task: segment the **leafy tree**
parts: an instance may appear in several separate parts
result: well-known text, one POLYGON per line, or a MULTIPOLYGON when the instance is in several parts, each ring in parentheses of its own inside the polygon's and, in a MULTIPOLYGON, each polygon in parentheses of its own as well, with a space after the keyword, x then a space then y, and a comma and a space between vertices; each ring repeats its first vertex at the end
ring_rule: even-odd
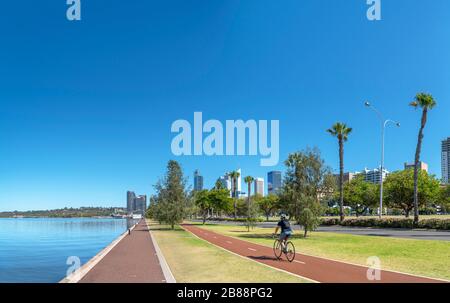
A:
POLYGON ((310 231, 314 231, 319 225, 319 219, 317 215, 307 207, 300 212, 299 220, 299 224, 304 227, 304 235, 305 239, 307 236, 307 232, 310 231))
POLYGON ((221 189, 226 189, 220 179, 217 179, 215 183, 214 189, 220 190, 221 189))
POLYGON ((185 215, 185 208, 188 195, 186 188, 186 180, 183 174, 181 167, 177 161, 170 160, 167 165, 167 170, 165 176, 156 183, 155 188, 156 194, 153 198, 157 205, 155 215, 155 219, 160 222, 169 224, 173 230, 176 223, 180 223, 183 219, 185 215))
POLYGON ((339 167, 340 175, 339 179, 340 205, 340 221, 342 222, 344 219, 344 211, 343 207, 344 199, 343 193, 344 175, 344 144, 348 139, 348 135, 352 132, 352 128, 348 127, 345 123, 336 122, 331 128, 326 131, 338 139, 339 149, 339 167))
POLYGON ((219 212, 223 211, 227 212, 231 211, 233 207, 232 208, 233 201, 230 197, 230 195, 229 190, 225 189, 219 189, 213 188, 213 189, 209 191, 209 197, 211 208, 219 212))
POLYGON ((196 191, 194 198, 195 204, 198 209, 200 212, 203 220, 203 224, 205 224, 208 214, 208 213, 211 208, 211 201, 209 193, 209 191, 207 190, 196 191))
POLYGON ((419 131, 416 149, 415 155, 414 176, 414 190, 413 194, 414 208, 414 224, 417 225, 419 221, 419 187, 418 183, 419 173, 419 166, 421 150, 422 143, 424 135, 423 136, 423 131, 426 125, 427 119, 428 111, 435 107, 436 103, 432 95, 423 93, 418 93, 416 96, 414 101, 409 104, 415 108, 422 108, 422 114, 421 123, 419 131))
POLYGON ((254 228, 255 227, 258 220, 260 214, 258 205, 257 205, 255 201, 254 202, 255 197, 252 197, 250 203, 243 203, 243 211, 246 215, 247 216, 246 220, 244 224, 247 228, 248 231, 250 231, 250 228, 254 228))
POLYGON ((376 206, 379 196, 379 192, 378 187, 376 184, 365 181, 363 176, 358 176, 349 182, 344 185, 344 203, 348 206, 355 210, 357 216, 364 214, 368 209, 376 206))
MULTIPOLYGON (((409 217, 410 213, 414 208, 414 170, 409 169, 392 173, 386 177, 385 184, 385 201, 389 207, 394 208, 402 209, 406 217, 409 217)), ((426 171, 421 170, 418 174, 418 200, 419 208, 435 202, 439 199, 440 189, 439 181, 433 176, 428 175, 426 171)))
POLYGON ((441 189, 441 194, 439 203, 443 211, 447 213, 448 212, 450 211, 450 185, 446 185, 448 186, 443 186, 441 189))
POLYGON ((316 214, 321 211, 320 200, 321 194, 329 191, 326 175, 330 174, 330 170, 324 163, 319 151, 316 147, 315 149, 307 149, 303 151, 291 154, 285 162, 286 168, 286 172, 283 187, 280 194, 280 208, 286 211, 294 218, 298 221, 302 210, 308 208, 316 214))
POLYGON ((272 212, 278 208, 279 204, 279 198, 277 195, 273 194, 269 194, 268 196, 263 197, 259 196, 255 196, 255 202, 259 207, 266 217, 266 221, 269 221, 269 217, 272 212))

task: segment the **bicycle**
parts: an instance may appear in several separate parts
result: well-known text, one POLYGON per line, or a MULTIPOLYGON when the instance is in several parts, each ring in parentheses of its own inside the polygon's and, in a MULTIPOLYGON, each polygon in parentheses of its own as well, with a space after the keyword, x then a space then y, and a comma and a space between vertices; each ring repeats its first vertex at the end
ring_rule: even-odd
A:
POLYGON ((283 244, 284 241, 280 241, 277 235, 273 233, 273 238, 275 238, 275 241, 273 245, 273 250, 275 255, 278 260, 281 260, 281 257, 283 253, 285 254, 286 258, 289 262, 292 262, 295 258, 295 248, 294 244, 290 241, 286 241, 284 245, 283 244))

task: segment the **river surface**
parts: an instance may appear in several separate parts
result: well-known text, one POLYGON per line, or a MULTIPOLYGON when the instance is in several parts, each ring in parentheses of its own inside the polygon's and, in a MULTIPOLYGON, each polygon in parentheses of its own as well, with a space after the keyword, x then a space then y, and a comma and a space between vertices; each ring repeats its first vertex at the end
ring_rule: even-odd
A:
POLYGON ((65 277, 68 269, 75 265, 79 257, 81 265, 85 263, 99 252, 125 231, 134 223, 131 219, 75 218, 16 218, 6 219, 0 218, 0 282, 47 282, 51 283, 58 282, 65 277))

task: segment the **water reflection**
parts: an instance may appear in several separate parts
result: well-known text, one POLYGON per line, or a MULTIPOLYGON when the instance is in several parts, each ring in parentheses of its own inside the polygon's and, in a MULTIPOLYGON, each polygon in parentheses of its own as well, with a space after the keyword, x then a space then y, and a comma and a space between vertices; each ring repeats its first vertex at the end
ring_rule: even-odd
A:
POLYGON ((0 219, 0 282, 57 282, 64 277, 67 269, 66 261, 69 256, 78 256, 83 264, 105 247, 121 234, 134 225, 138 221, 133 219, 89 218, 25 218, 23 219, 0 219))

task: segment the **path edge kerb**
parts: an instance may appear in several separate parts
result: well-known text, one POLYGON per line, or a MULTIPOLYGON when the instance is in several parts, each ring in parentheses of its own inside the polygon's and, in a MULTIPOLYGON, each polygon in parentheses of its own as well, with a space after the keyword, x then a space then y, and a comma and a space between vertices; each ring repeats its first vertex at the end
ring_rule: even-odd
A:
POLYGON ((185 228, 182 224, 178 225, 185 231, 189 233, 195 237, 209 244, 227 252, 234 255, 249 261, 251 261, 263 266, 282 272, 302 279, 313 283, 321 283, 321 282, 302 276, 282 269, 271 266, 244 256, 240 255, 225 248, 210 242, 209 241, 198 236, 189 230, 185 229, 185 228))
POLYGON ((149 231, 150 236, 158 258, 159 262, 161 268, 166 281, 166 283, 176 283, 176 280, 170 269, 170 268, 158 244, 149 227, 147 220, 145 220, 145 222, 149 231))
MULTIPOLYGON (((107 246, 103 249, 77 270, 68 276, 65 277, 57 283, 78 283, 83 277, 87 275, 89 271, 97 265, 116 245, 124 238, 128 235, 128 228, 125 232, 120 235, 113 241, 107 246)), ((131 232, 137 225, 136 223, 134 226, 130 228, 131 232)))

